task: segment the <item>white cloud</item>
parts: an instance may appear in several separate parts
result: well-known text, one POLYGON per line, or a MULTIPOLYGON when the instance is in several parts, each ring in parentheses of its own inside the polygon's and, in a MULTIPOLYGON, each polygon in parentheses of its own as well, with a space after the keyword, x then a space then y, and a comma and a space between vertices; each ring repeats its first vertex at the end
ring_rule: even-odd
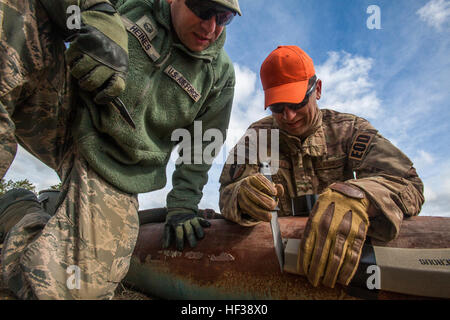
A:
POLYGON ((55 172, 50 168, 38 160, 33 156, 19 146, 17 151, 16 157, 7 173, 4 178, 6 180, 10 180, 17 181, 27 179, 35 185, 37 191, 45 189, 57 184, 61 181, 60 180, 55 172))
MULTIPOLYGON (((450 217, 450 162, 446 161, 436 161, 432 156, 432 161, 422 167, 422 171, 428 174, 421 176, 424 184, 424 190, 425 202, 420 215, 441 216, 450 217)), ((425 159, 429 158, 426 154, 424 158, 425 159)))
POLYGON ((178 157, 177 148, 172 151, 169 162, 166 168, 167 183, 165 187, 162 189, 151 192, 138 195, 139 205, 140 210, 155 208, 166 207, 166 200, 167 194, 171 191, 172 187, 172 182, 171 177, 173 172, 175 168, 175 162, 178 157))
POLYGON ((233 101, 235 105, 239 105, 246 104, 251 98, 254 93, 256 86, 257 79, 257 75, 248 68, 244 66, 240 66, 239 64, 235 64, 234 66, 236 78, 236 82, 234 99, 233 101))
POLYGON ((424 196, 427 202, 427 204, 438 199, 438 197, 436 193, 432 188, 427 185, 425 185, 424 188, 424 196))
MULTIPOLYGON (((439 191, 434 190, 434 187, 430 187, 433 185, 425 183, 424 193, 425 197, 425 202, 422 208, 420 215, 423 216, 437 216, 450 217, 450 193, 448 187, 445 192, 439 191)), ((450 180, 447 180, 446 183, 450 183, 450 180)))
POLYGON ((245 132, 250 124, 270 114, 264 110, 264 93, 257 85, 257 81, 259 81, 259 75, 249 69, 249 68, 235 64, 236 81, 235 94, 229 128, 227 134, 227 146, 232 147, 245 132))
POLYGON ((334 109, 343 112, 353 113, 366 118, 375 118, 381 115, 380 101, 374 88, 374 82, 369 78, 369 73, 373 65, 373 59, 352 55, 346 52, 328 52, 328 58, 323 65, 316 66, 316 73, 323 82, 322 89, 322 97, 319 106, 334 109))
POLYGON ((448 24, 450 16, 450 1, 444 0, 432 0, 416 12, 420 17, 421 20, 425 22, 432 27, 433 27, 440 31, 443 29, 444 24, 448 24))
POLYGON ((413 159, 414 167, 419 171, 426 171, 426 169, 433 165, 435 161, 435 159, 433 155, 423 150, 418 150, 416 155, 413 159))

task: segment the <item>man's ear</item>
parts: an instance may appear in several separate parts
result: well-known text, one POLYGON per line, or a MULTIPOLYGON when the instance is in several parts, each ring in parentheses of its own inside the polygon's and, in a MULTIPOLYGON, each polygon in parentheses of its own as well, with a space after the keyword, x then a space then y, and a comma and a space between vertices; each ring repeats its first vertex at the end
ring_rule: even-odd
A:
POLYGON ((322 86, 322 81, 319 79, 318 78, 316 85, 316 99, 319 100, 320 100, 321 96, 322 86))
POLYGON ((167 1, 170 5, 173 1, 174 0, 166 0, 166 3, 167 1))

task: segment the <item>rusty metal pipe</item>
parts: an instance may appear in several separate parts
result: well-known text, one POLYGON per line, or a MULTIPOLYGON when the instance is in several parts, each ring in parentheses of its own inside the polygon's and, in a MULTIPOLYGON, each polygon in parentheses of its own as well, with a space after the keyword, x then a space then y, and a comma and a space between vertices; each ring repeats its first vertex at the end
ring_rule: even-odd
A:
MULTIPOLYGON (((223 219, 210 220, 212 227, 205 229, 205 238, 193 249, 186 249, 182 252, 160 249, 164 223, 149 223, 141 226, 130 269, 125 281, 134 287, 152 296, 167 299, 354 299, 349 288, 338 285, 332 289, 321 286, 314 288, 303 276, 281 273, 273 246, 273 241, 269 224, 263 223, 251 228, 241 226, 223 219)), ((450 219, 437 217, 415 217, 404 221, 398 238, 388 243, 373 241, 373 245, 406 248, 450 248, 450 219)), ((279 219, 283 238, 301 238, 307 218, 303 217, 283 217, 279 219)), ((382 291, 377 294, 377 299, 407 299, 416 297, 382 291)))
MULTIPOLYGON (((166 208, 155 208, 153 209, 141 210, 138 212, 139 220, 140 225, 151 223, 160 223, 165 222, 166 217, 168 212, 166 208)), ((211 209, 199 209, 198 215, 206 219, 224 219, 222 215, 217 213, 211 209)))

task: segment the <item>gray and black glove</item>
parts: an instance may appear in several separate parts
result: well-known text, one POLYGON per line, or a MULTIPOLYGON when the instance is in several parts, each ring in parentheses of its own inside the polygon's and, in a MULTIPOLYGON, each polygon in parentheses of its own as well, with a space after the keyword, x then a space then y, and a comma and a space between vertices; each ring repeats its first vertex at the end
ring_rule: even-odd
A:
POLYGON ((184 248, 184 239, 186 238, 191 248, 195 247, 197 244, 197 239, 201 239, 204 238, 204 233, 203 228, 211 226, 210 222, 200 217, 192 211, 184 208, 171 208, 168 212, 164 228, 163 241, 163 248, 168 248, 172 242, 174 237, 177 250, 182 251, 184 248))
POLYGON ((119 16, 111 5, 107 3, 101 3, 81 12, 82 22, 81 30, 75 34, 72 42, 66 53, 67 61, 71 68, 71 73, 78 81, 80 88, 89 92, 95 92, 94 103, 104 104, 118 96, 124 91, 126 76, 128 69, 128 35, 119 16))
POLYGON ((86 91, 94 93, 94 103, 105 104, 121 94, 125 88, 125 81, 128 70, 128 35, 119 15, 111 4, 106 0, 40 0, 50 17, 60 29, 64 36, 68 36, 67 41, 71 42, 66 52, 66 58, 72 74, 78 81, 79 87, 86 91), (81 24, 79 29, 70 29, 67 23, 68 16, 67 9, 74 5, 80 7, 81 24))

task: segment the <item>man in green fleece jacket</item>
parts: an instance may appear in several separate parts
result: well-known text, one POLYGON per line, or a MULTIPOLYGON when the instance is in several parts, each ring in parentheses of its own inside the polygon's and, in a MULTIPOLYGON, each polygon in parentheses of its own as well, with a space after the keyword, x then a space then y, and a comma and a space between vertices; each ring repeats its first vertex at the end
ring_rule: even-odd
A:
MULTIPOLYGON (((62 182, 61 194, 55 212, 45 212, 33 193, 22 190, 12 190, 0 198, 0 238, 3 243, 2 258, 2 275, 9 288, 22 299, 111 299, 119 282, 126 276, 139 229, 137 194, 160 189, 166 184, 165 171, 171 152, 178 142, 173 137, 174 130, 183 129, 193 137, 211 130, 218 130, 224 137, 229 121, 234 91, 235 79, 233 66, 223 47, 225 40, 225 27, 240 10, 237 0, 16 0, 0 0, 0 18, 2 22, 0 33, 0 177, 4 176, 14 158, 18 143, 58 173, 62 182), (65 52, 64 40, 72 42, 65 52)), ((162 246, 168 248, 174 241, 178 250, 183 250, 185 238, 192 248, 204 235, 203 230, 209 223, 196 215, 211 163, 197 157, 208 146, 208 142, 193 143, 182 152, 196 151, 191 155, 184 154, 173 175, 173 188, 167 197, 168 212, 162 246)))

